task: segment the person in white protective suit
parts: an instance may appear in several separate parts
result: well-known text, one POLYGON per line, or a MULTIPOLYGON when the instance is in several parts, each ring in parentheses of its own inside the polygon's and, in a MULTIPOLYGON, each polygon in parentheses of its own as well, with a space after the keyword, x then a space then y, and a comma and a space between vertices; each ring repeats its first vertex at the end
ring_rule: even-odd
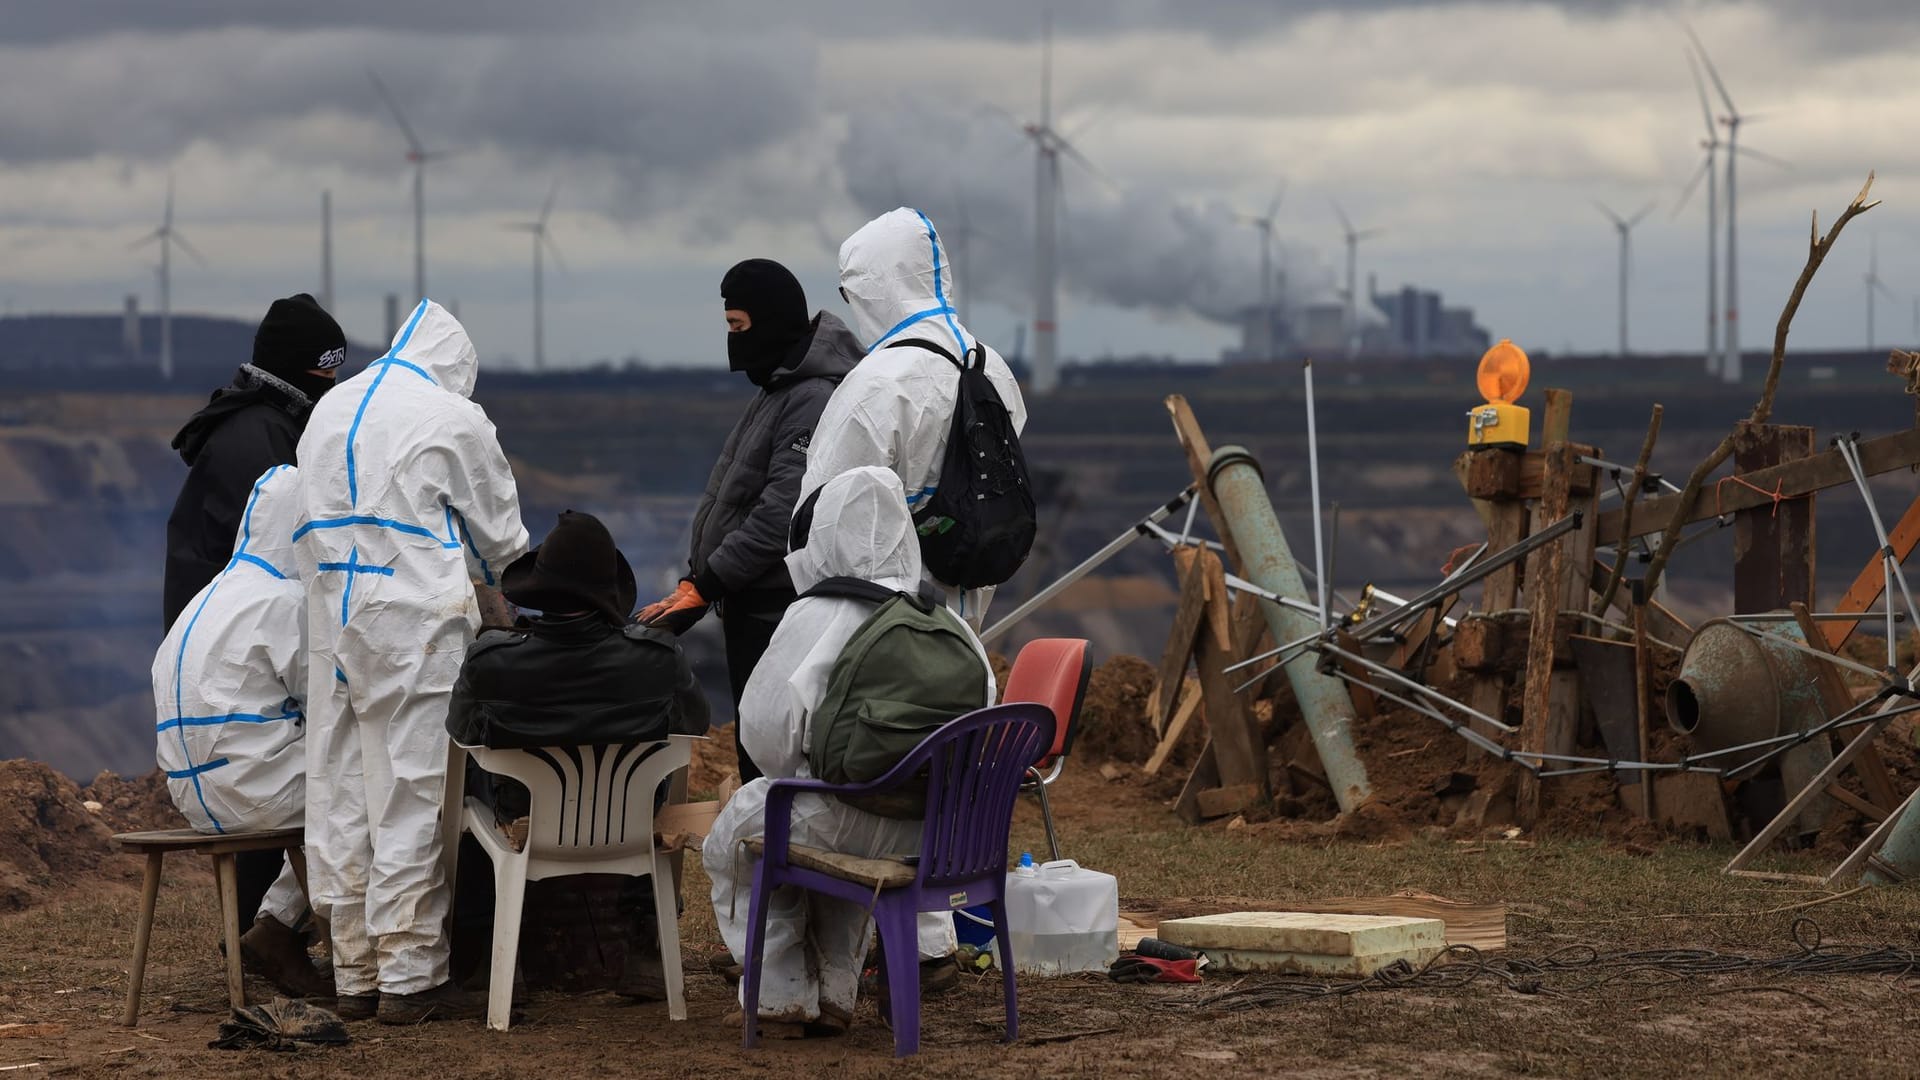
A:
MULTIPOLYGON (((896 343, 927 339, 961 359, 977 342, 956 317, 954 272, 932 221, 922 211, 901 207, 870 221, 844 242, 839 253, 841 291, 850 308, 849 324, 869 353, 837 387, 816 426, 797 505, 803 508, 811 493, 846 470, 865 465, 888 467, 899 476, 909 508, 918 508, 936 489, 958 394, 959 371, 951 360, 927 348, 896 343)), ((1002 357, 986 347, 986 373, 1006 407, 1016 431, 1023 431, 1027 416, 1019 385, 1002 357)), ((992 589, 960 590, 936 581, 948 594, 948 605, 977 631, 982 628, 992 589)))
MULTIPOLYGON (((302 512, 298 471, 285 465, 267 470, 253 485, 243 510, 231 559, 220 573, 189 600, 155 655, 151 673, 156 712, 157 760, 176 806, 194 829, 209 834, 300 827, 305 810, 305 758, 302 737, 307 664, 306 598, 290 538, 302 512)), ((244 967, 265 977, 292 997, 327 996, 332 986, 311 964, 299 933, 308 905, 290 865, 284 864, 259 906, 259 916, 240 941, 244 967)))
POLYGON ((463 327, 439 304, 423 299, 397 334, 387 354, 318 402, 298 447, 307 516, 294 532, 308 575, 310 638, 307 845, 314 906, 331 924, 338 1011, 344 1018, 403 1023, 484 1015, 484 1003, 450 985, 445 928, 449 899, 439 827, 448 750, 444 721, 466 648, 481 622, 472 582, 493 584, 495 572, 528 550, 512 472, 485 411, 468 399, 477 375, 477 354, 463 327))
MULTIPOLYGON (((862 466, 828 481, 815 507, 807 546, 786 557, 795 588, 803 595, 786 613, 743 693, 740 722, 744 747, 768 777, 745 784, 722 809, 702 847, 718 924, 727 947, 737 961, 745 958, 753 863, 742 842, 764 835, 766 792, 773 778, 810 776, 807 760, 810 715, 821 699, 842 648, 873 612, 873 605, 850 599, 804 596, 805 591, 829 576, 853 576, 906 592, 917 588, 921 579, 921 555, 899 481, 889 469, 862 466)), ((761 1029, 771 1035, 789 1035, 802 1025, 837 1034, 849 1023, 872 924, 863 906, 787 887, 774 895, 769 913, 759 1015, 783 1027, 761 1029)), ((803 793, 794 800, 791 842, 869 857, 913 854, 919 850, 922 822, 874 815, 823 796, 803 793)), ((921 955, 939 957, 953 950, 951 917, 937 912, 930 920, 945 927, 945 941, 923 921, 921 955)), ((983 647, 976 641, 988 701, 995 700, 994 676, 983 647)))

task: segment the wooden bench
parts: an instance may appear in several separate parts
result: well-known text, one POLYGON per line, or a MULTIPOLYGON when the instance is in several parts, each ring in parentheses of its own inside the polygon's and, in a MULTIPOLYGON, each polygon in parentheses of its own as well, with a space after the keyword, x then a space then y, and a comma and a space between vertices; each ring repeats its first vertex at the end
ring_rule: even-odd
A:
POLYGON ((118 834, 113 838, 121 850, 147 856, 139 916, 122 1025, 133 1028, 137 1021, 156 903, 165 856, 169 853, 205 853, 212 858, 218 884, 230 1003, 235 1009, 246 1005, 239 940, 241 932, 235 855, 242 852, 285 850, 304 894, 308 883, 303 853, 304 831, 301 827, 284 829, 208 834, 189 829, 159 830, 118 834))

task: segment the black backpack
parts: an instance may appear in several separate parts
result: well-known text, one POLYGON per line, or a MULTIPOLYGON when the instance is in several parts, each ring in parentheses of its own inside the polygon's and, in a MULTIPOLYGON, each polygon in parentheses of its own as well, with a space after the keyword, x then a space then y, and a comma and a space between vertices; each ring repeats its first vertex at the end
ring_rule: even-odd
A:
POLYGON ((925 567, 937 581, 966 589, 1004 584, 1020 568, 1032 547, 1037 531, 1036 507, 1017 433, 1006 406, 985 373, 986 350, 978 343, 968 351, 964 362, 935 342, 909 338, 886 347, 920 347, 943 356, 960 371, 955 408, 935 491, 913 515, 925 567))

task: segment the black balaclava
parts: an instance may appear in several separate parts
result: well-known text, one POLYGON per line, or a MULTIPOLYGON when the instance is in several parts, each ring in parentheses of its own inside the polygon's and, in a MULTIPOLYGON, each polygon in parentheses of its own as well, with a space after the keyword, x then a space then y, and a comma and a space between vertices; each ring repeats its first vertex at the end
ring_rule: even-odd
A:
POLYGON ((251 364, 294 386, 315 401, 335 385, 335 377, 309 374, 312 369, 332 371, 344 363, 346 338, 338 324, 311 295, 303 293, 274 301, 256 331, 251 364))
POLYGON ((725 309, 745 311, 752 319, 748 330, 727 333, 730 370, 744 372, 756 386, 765 386, 776 371, 790 360, 797 344, 807 340, 812 325, 803 288, 791 272, 781 264, 767 259, 748 259, 733 266, 723 278, 721 287, 725 309))

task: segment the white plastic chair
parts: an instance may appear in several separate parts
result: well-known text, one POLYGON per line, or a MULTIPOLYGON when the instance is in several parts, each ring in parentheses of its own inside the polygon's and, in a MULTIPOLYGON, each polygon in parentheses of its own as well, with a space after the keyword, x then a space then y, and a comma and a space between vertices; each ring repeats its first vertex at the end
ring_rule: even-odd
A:
POLYGON ((567 746, 525 750, 462 748, 486 771, 519 781, 530 791, 529 836, 517 852, 495 825, 494 810, 476 798, 465 798, 460 828, 474 835, 493 863, 496 891, 487 1026, 500 1031, 508 1030, 526 882, 585 873, 651 876, 670 1018, 686 1020, 675 884, 669 855, 654 845, 654 795, 673 772, 689 766, 693 736, 671 736, 667 741, 626 744, 567 746))

